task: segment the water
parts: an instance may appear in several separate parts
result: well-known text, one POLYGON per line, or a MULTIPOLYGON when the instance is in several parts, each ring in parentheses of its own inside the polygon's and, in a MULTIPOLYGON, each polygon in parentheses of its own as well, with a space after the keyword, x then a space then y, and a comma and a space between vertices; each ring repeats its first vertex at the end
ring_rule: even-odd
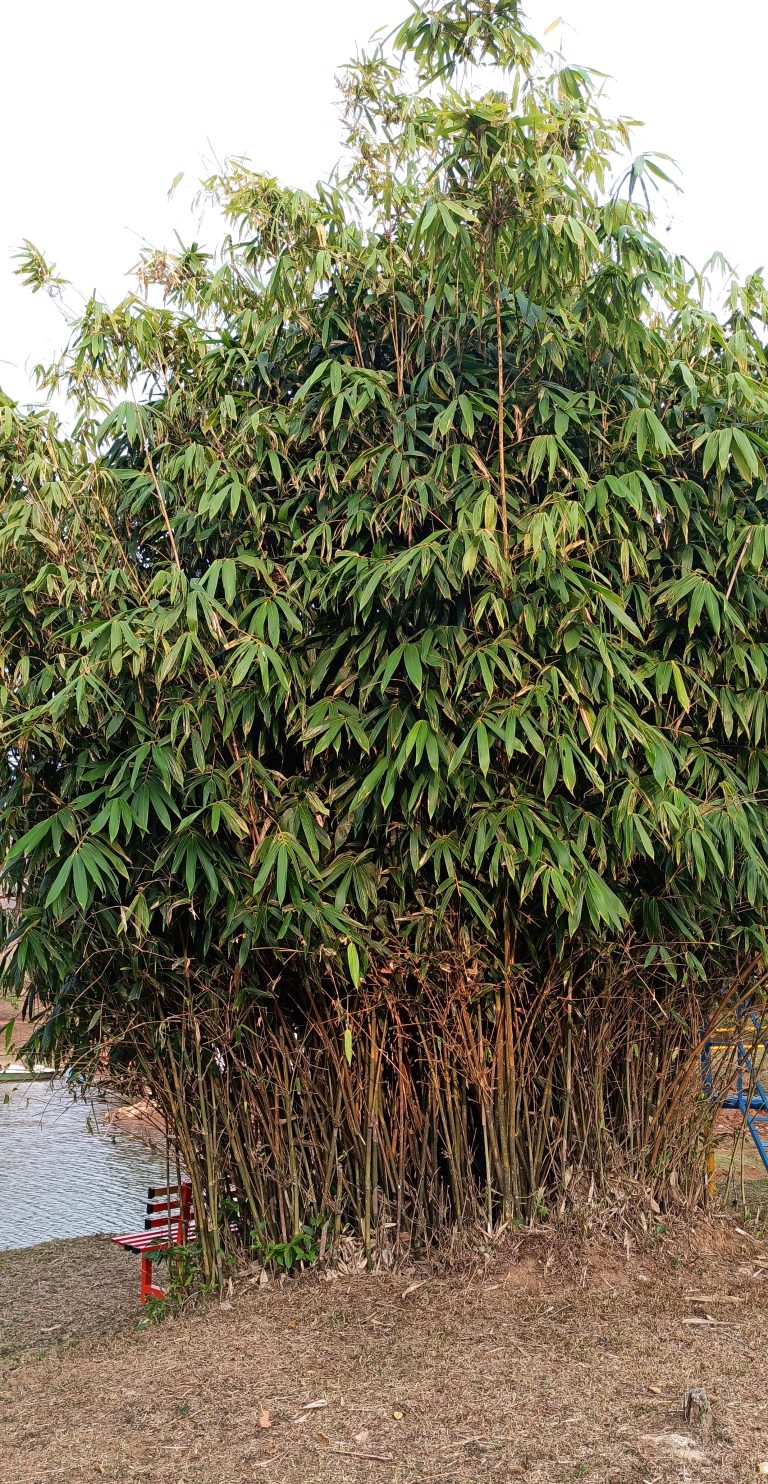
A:
POLYGON ((165 1155, 154 1153, 136 1136, 104 1126, 105 1102, 75 1102, 64 1087, 52 1082, 0 1083, 0 1250, 34 1245, 54 1238, 143 1229, 147 1186, 166 1183, 165 1155))

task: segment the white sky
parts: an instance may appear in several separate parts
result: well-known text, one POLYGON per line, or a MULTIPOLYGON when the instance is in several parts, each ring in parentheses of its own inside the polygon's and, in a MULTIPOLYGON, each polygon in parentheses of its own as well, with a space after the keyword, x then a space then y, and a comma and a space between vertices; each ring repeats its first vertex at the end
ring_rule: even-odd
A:
MULTIPOLYGON (((238 0, 218 5, 192 0, 161 0, 133 9, 109 0, 39 0, 7 7, 3 19, 4 76, 0 97, 0 138, 4 141, 0 225, 0 386, 23 401, 35 397, 30 367, 54 353, 65 327, 46 296, 31 296, 13 276, 12 249, 28 236, 86 293, 95 288, 110 301, 125 295, 142 238, 157 246, 170 242, 175 227, 189 240, 195 234, 187 190, 168 204, 167 188, 180 169, 194 182, 215 155, 242 154, 287 184, 310 186, 334 164, 340 150, 334 72, 381 24, 389 28, 407 12, 406 0, 238 0)), ((686 192, 661 214, 670 244, 701 264, 715 246, 747 271, 768 261, 768 195, 762 169, 768 45, 768 2, 761 0, 660 0, 523 0, 529 27, 539 38, 550 21, 564 17, 547 41, 575 60, 614 75, 608 87, 611 108, 646 121, 636 147, 663 150, 677 159, 686 192)))

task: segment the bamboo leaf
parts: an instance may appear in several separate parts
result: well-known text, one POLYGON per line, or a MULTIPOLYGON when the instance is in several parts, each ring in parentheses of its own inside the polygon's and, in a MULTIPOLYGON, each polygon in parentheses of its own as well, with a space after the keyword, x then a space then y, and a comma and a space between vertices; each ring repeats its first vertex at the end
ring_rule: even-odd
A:
POLYGON ((408 644, 405 648, 404 655, 405 667, 409 677, 418 691, 422 688, 423 675, 421 657, 418 649, 415 644, 408 644))
MULTIPOLYGON (((359 956, 357 948, 354 942, 350 941, 347 946, 347 957, 350 975, 353 985, 357 988, 361 981, 361 976, 359 956)), ((347 1060, 352 1060, 350 1055, 347 1060)), ((351 1044, 351 1035, 350 1037, 350 1046, 351 1044)))

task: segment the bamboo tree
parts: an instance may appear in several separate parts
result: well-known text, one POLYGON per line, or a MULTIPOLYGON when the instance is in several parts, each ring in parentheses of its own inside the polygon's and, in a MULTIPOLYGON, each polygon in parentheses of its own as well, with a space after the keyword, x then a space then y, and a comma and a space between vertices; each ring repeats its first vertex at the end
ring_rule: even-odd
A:
MULTIPOLYGON (((317 1221, 337 1250, 351 1232, 372 1257, 385 1239, 435 1241, 450 1221, 519 1219, 626 1179, 657 1201, 702 1193, 696 1141, 705 1115, 694 1077, 700 1032, 727 993, 758 994, 764 969, 767 886, 766 292, 761 275, 727 282, 724 314, 710 312, 706 280, 656 238, 650 196, 664 165, 628 155, 628 126, 601 115, 591 74, 545 54, 525 31, 514 0, 450 0, 416 8, 395 36, 353 62, 342 77, 348 169, 310 192, 294 191, 236 161, 204 184, 230 231, 213 256, 194 246, 145 256, 136 292, 115 308, 89 299, 43 386, 66 394, 74 428, 0 398, 0 709, 4 891, 18 902, 2 951, 2 978, 37 1019, 35 1051, 151 1093, 164 1109, 209 1218, 207 1275, 220 1274, 234 1189, 243 1241, 288 1244, 317 1221)), ((33 287, 52 281, 42 255, 28 246, 21 269, 33 287)))

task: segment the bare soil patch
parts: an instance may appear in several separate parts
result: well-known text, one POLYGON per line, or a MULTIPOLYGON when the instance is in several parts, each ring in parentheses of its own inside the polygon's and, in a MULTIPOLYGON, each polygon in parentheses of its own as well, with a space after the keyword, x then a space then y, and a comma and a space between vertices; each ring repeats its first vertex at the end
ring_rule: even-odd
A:
POLYGON ((324 1277, 314 1274, 282 1286, 243 1283, 223 1306, 213 1301, 145 1330, 138 1330, 136 1262, 99 1239, 56 1244, 2 1257, 4 1363, 0 1372, 2 1459, 4 1484, 152 1481, 158 1484, 207 1484, 263 1480, 267 1484, 425 1484, 525 1480, 533 1484, 586 1479, 605 1484, 747 1484, 768 1456, 768 1400, 764 1384, 768 1321, 768 1246, 720 1223, 694 1229, 688 1240, 629 1255, 617 1244, 570 1245, 533 1237, 510 1243, 481 1271, 324 1277), (703 1385, 713 1406, 706 1429, 683 1421, 683 1393, 703 1385), (62 1329, 48 1334, 43 1315, 62 1329))

